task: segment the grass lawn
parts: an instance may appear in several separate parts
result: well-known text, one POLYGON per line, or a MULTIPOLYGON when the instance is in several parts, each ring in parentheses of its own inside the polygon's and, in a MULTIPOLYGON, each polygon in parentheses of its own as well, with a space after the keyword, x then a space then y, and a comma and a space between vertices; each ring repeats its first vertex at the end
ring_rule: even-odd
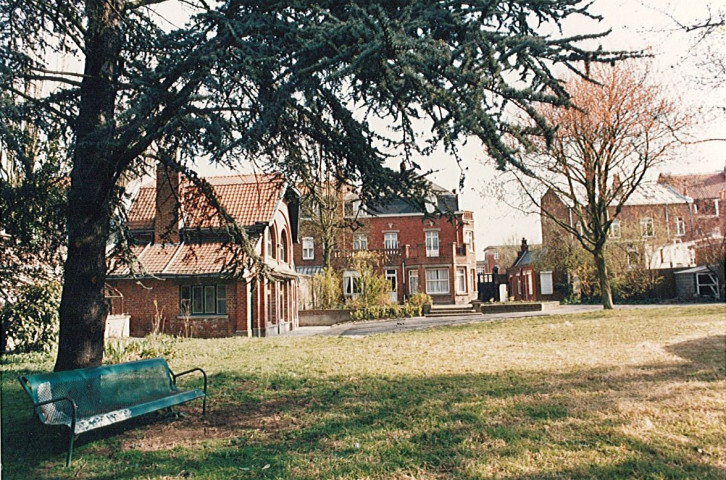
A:
POLYGON ((201 365, 210 375, 209 415, 200 419, 201 401, 178 408, 179 415, 154 415, 80 436, 70 469, 64 466, 65 431, 40 428, 32 422, 29 404, 16 379, 17 374, 50 370, 54 360, 49 356, 6 356, 2 361, 2 478, 119 479, 322 479, 468 479, 491 478, 524 479, 584 478, 726 479, 726 309, 722 306, 603 311, 583 315, 528 318, 360 338, 298 337, 258 339, 178 340, 169 363, 175 371, 201 365))

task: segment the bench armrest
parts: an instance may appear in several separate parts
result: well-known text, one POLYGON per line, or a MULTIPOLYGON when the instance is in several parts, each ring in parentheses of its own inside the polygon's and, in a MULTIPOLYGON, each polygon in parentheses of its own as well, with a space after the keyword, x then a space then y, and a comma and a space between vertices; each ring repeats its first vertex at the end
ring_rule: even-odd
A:
MULTIPOLYGON (((77 417, 77 403, 71 398, 66 396, 64 397, 60 397, 36 403, 34 405, 35 408, 38 409, 43 406, 46 405, 59 402, 66 402, 70 403, 72 410, 72 416, 70 428, 71 432, 75 432, 75 428, 77 417)), ((43 415, 47 417, 46 413, 43 411, 43 415)))
POLYGON ((207 374, 203 369, 199 368, 195 368, 176 374, 170 370, 170 371, 174 385, 176 385, 177 378, 190 373, 197 372, 201 372, 203 376, 204 384, 204 388, 203 390, 206 397, 207 391, 207 374))

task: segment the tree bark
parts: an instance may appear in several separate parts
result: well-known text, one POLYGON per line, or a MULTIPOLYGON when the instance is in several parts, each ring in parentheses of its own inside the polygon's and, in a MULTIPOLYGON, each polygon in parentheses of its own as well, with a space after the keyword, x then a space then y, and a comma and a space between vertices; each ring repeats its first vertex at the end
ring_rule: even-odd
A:
POLYGON ((65 264, 63 292, 61 297, 59 347, 55 371, 59 371, 98 365, 102 363, 106 310, 104 295, 104 287, 106 272, 106 245, 109 235, 112 191, 119 166, 114 163, 113 135, 116 94, 116 83, 121 43, 121 17, 123 10, 123 0, 86 0, 88 23, 85 38, 85 59, 84 77, 80 92, 80 106, 76 127, 76 144, 73 154, 73 165, 68 203, 68 252, 65 264))
POLYGON ((607 310, 613 309, 613 304, 612 293, 603 250, 598 248, 593 254, 597 270, 598 277, 600 285, 601 297, 603 308, 607 310))

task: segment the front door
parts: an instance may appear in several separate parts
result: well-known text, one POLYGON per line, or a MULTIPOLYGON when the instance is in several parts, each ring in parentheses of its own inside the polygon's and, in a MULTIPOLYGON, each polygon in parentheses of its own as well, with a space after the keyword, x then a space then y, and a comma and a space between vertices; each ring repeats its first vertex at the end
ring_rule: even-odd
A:
POLYGON ((389 282, 389 293, 390 301, 395 304, 399 303, 398 302, 397 283, 397 277, 396 270, 386 270, 385 275, 386 280, 389 282))

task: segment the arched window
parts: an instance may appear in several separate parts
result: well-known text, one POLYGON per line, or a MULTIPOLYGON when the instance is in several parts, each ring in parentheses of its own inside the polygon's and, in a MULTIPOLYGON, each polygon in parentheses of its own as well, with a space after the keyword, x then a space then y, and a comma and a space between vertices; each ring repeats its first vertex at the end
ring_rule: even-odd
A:
POLYGON ((275 258, 276 240, 277 233, 275 228, 271 226, 268 228, 267 235, 266 256, 271 258, 275 258))
POLYGON ((280 240, 278 248, 278 260, 284 262, 289 263, 288 254, 288 246, 287 235, 284 229, 281 234, 280 240))

